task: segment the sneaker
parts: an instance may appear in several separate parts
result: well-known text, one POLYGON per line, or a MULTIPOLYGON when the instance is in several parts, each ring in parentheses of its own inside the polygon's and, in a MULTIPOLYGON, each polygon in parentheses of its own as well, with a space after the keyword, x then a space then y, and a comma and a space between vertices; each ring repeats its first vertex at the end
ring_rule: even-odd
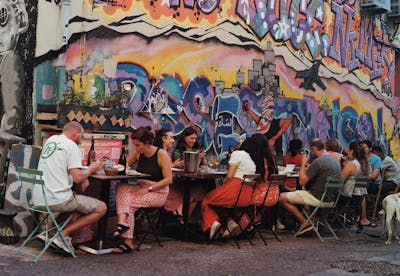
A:
POLYGON ((46 243, 47 243, 49 239, 48 239, 44 233, 40 233, 42 234, 37 235, 37 238, 46 243))
MULTIPOLYGON (((57 236, 57 238, 53 240, 53 242, 57 247, 61 249, 65 252, 70 254, 72 253, 69 249, 65 244, 63 240, 60 236, 57 236)), ((66 242, 69 244, 72 249, 73 249, 72 242, 72 238, 70 237, 65 237, 66 242)))
POLYGON ((310 231, 314 229, 315 228, 311 225, 310 225, 306 227, 297 233, 296 235, 300 235, 310 231))
POLYGON ((277 221, 277 229, 280 230, 285 230, 286 228, 284 224, 283 225, 279 219, 277 221))
POLYGON ((231 235, 230 234, 234 237, 238 237, 236 236, 240 235, 241 230, 239 225, 234 221, 233 220, 229 220, 227 224, 227 229, 222 233, 221 238, 227 238, 231 235), (230 233, 228 232, 230 231, 230 233), (228 230, 229 228, 229 231, 228 230))
POLYGON ((210 229, 209 240, 212 240, 218 232, 219 231, 221 227, 221 223, 217 222, 219 221, 213 221, 215 222, 211 225, 210 229))

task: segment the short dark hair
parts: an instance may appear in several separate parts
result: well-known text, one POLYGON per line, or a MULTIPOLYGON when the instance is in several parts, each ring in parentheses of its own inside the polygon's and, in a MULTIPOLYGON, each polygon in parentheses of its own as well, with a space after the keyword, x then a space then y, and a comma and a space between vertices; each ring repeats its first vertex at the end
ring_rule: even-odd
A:
POLYGON ((309 145, 310 147, 310 149, 314 147, 315 148, 318 150, 322 150, 325 149, 325 145, 323 141, 319 138, 315 138, 311 140, 309 145))
POLYGON ((290 152, 291 156, 294 156, 298 154, 301 149, 302 149, 303 145, 302 141, 299 139, 292 139, 294 140, 290 140, 289 145, 288 151, 290 152))
POLYGON ((336 139, 330 139, 326 142, 325 146, 326 148, 326 150, 335 152, 339 152, 341 151, 341 147, 339 141, 336 139))
POLYGON ((382 147, 378 146, 373 146, 372 149, 373 152, 377 152, 383 154, 383 150, 382 147))
POLYGON ((163 148, 163 143, 162 138, 166 136, 168 132, 172 132, 172 130, 168 128, 162 128, 158 130, 156 130, 156 132, 155 139, 153 145, 160 148, 163 148))
POLYGON ((151 127, 149 126, 145 126, 147 127, 140 127, 133 131, 131 135, 131 139, 136 140, 138 140, 143 143, 152 145, 154 141, 155 136, 154 133, 151 132, 151 127))
POLYGON ((372 142, 369 140, 364 140, 360 143, 367 145, 369 147, 367 148, 372 148, 372 142))

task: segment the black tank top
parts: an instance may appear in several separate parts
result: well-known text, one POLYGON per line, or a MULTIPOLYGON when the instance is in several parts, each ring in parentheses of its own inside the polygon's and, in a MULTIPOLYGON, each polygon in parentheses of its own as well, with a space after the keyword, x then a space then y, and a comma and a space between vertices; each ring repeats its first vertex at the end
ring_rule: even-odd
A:
POLYGON ((155 181, 159 181, 163 179, 162 168, 159 166, 158 161, 158 153, 159 149, 158 147, 156 151, 152 156, 148 157, 143 156, 145 155, 140 155, 139 158, 136 170, 139 172, 144 173, 151 175, 150 180, 155 181))

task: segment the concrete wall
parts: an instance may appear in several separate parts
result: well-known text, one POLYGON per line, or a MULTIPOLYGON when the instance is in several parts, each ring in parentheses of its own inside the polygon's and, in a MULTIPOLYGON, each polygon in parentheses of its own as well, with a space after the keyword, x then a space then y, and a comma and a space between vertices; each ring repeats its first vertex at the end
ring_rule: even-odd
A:
POLYGON ((61 100, 65 91, 83 91, 87 102, 98 102, 107 94, 113 95, 120 90, 122 82, 130 82, 133 89, 124 106, 132 111, 132 127, 150 125, 156 128, 169 127, 178 135, 186 126, 193 125, 199 129, 201 142, 208 148, 218 153, 224 153, 242 131, 276 133, 283 127, 283 152, 289 140, 295 137, 307 142, 316 136, 326 139, 336 136, 344 146, 357 139, 371 139, 382 144, 399 159, 400 151, 397 123, 399 115, 397 99, 392 98, 394 87, 395 57, 388 38, 392 27, 374 15, 360 15, 357 1, 294 0, 290 1, 228 0, 162 0, 146 1, 124 0, 89 0, 59 1, 39 0, 35 76, 35 104, 54 102, 54 98, 61 100))

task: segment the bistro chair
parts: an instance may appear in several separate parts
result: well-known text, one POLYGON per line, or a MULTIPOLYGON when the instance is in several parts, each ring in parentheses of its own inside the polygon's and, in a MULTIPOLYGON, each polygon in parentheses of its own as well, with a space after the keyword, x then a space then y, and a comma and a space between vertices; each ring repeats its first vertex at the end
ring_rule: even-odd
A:
MULTIPOLYGON (((244 235, 251 245, 256 245, 252 241, 250 236, 248 232, 254 225, 254 220, 252 223, 252 219, 250 219, 250 223, 244 228, 239 224, 244 215, 250 215, 251 218, 251 210, 254 205, 250 202, 248 206, 238 206, 238 205, 242 191, 245 186, 249 186, 252 187, 252 193, 251 198, 253 198, 257 183, 258 183, 260 175, 258 174, 245 174, 243 178, 240 189, 233 206, 219 206, 223 209, 228 210, 228 216, 225 216, 225 218, 221 218, 221 222, 222 228, 226 229, 229 234, 229 238, 233 240, 239 250, 240 246, 238 242, 238 237, 232 233, 228 226, 229 219, 233 220, 240 228, 241 233, 244 235)), ((208 242, 211 243, 216 235, 208 242)))
POLYGON ((148 235, 148 234, 152 233, 160 247, 164 247, 163 246, 160 241, 156 228, 158 227, 159 221, 160 216, 163 209, 163 207, 143 207, 138 210, 138 211, 142 211, 142 216, 137 220, 139 221, 143 224, 146 222, 147 225, 143 225, 144 227, 143 232, 144 232, 142 237, 137 246, 136 250, 139 251, 142 244, 145 240, 148 235))
POLYGON ((21 191, 25 209, 31 214, 36 226, 17 250, 15 254, 20 254, 27 245, 36 238, 41 238, 44 242, 44 247, 37 255, 26 250, 23 252, 36 258, 34 260, 36 263, 59 235, 60 236, 65 245, 71 253, 72 257, 76 257, 74 249, 66 239, 62 232, 61 232, 71 219, 74 214, 70 214, 66 220, 60 224, 56 219, 55 214, 50 209, 47 203, 47 199, 44 187, 43 172, 35 169, 29 169, 20 167, 16 167, 21 185, 21 191), (32 191, 35 185, 40 185, 45 204, 44 208, 36 208, 31 202, 32 191))
POLYGON ((273 174, 269 176, 268 187, 262 200, 261 203, 254 203, 255 214, 251 221, 253 228, 254 226, 255 233, 257 233, 263 241, 266 246, 267 243, 261 231, 262 227, 266 226, 267 229, 271 231, 275 238, 280 242, 281 242, 276 231, 277 227, 278 215, 278 202, 273 206, 269 208, 265 207, 265 204, 267 201, 269 193, 272 187, 277 186, 278 188, 284 185, 287 175, 273 174), (268 220, 271 222, 267 223, 267 221, 268 220))
POLYGON ((309 225, 311 225, 313 230, 321 241, 322 243, 324 240, 319 231, 321 226, 328 229, 331 234, 333 238, 338 239, 333 229, 329 223, 327 219, 328 215, 332 213, 335 209, 339 199, 340 194, 339 193, 343 186, 343 180, 339 177, 328 177, 324 187, 323 193, 320 199, 319 199, 321 203, 317 206, 308 206, 310 207, 309 211, 303 208, 303 213, 306 217, 306 221, 299 229, 294 236, 296 237, 302 234, 303 230, 309 225), (335 194, 335 199, 330 199, 326 198, 327 194, 332 192, 335 194), (331 201, 325 201, 329 199, 331 201))
MULTIPOLYGON (((352 225, 357 225, 357 233, 360 233, 363 227, 361 224, 361 202, 365 196, 363 195, 354 195, 351 197, 347 197, 341 196, 337 205, 337 208, 331 222, 335 223, 338 222, 340 227, 342 228, 349 234, 347 229, 349 224, 352 225)), ((355 182, 353 194, 358 194, 357 189, 362 194, 364 194, 366 191, 368 183, 368 177, 361 176, 359 177, 355 177, 355 182), (361 190, 365 190, 365 192, 360 191, 361 190)))

